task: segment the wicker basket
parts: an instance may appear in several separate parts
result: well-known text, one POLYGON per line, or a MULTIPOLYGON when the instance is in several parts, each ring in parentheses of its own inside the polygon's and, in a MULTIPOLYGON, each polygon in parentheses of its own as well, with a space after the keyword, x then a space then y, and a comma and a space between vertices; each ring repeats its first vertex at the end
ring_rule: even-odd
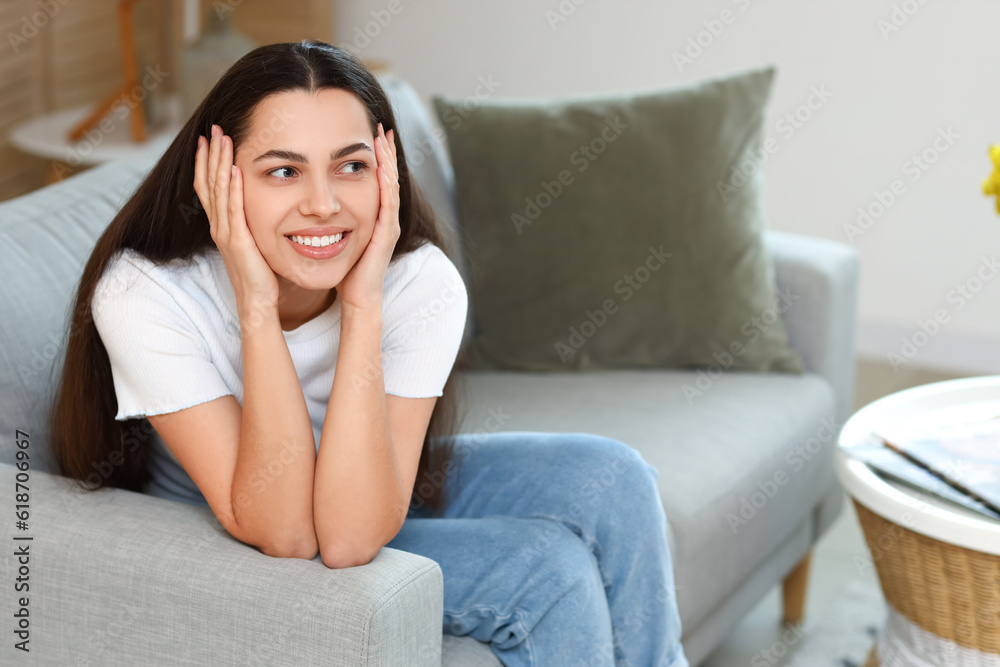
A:
MULTIPOLYGON (((987 654, 1000 654, 1000 556, 968 549, 931 538, 889 521, 853 500, 886 601, 913 623, 936 636, 987 654)), ((878 667, 877 649, 872 648, 864 667, 878 667)))

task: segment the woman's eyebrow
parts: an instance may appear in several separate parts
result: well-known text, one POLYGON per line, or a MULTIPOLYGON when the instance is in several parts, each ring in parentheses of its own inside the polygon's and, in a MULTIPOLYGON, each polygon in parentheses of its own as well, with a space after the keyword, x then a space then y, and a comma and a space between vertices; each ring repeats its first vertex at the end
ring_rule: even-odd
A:
MULTIPOLYGON (((291 150, 283 149, 271 149, 253 159, 253 163, 264 159, 275 158, 298 163, 307 164, 309 160, 302 154, 291 150)), ((374 153, 370 145, 364 142, 356 142, 331 153, 331 159, 336 160, 351 154, 362 150, 374 153)))

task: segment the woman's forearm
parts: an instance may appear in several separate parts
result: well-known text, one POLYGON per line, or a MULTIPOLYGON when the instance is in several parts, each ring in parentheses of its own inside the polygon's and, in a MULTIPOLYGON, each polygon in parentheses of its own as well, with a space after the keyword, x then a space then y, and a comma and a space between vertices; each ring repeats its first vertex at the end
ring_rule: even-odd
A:
POLYGON ((345 304, 342 310, 341 336, 333 385, 322 432, 316 467, 314 490, 314 515, 321 556, 328 567, 348 567, 368 563, 383 545, 396 535, 405 518, 407 504, 391 439, 381 359, 382 317, 380 309, 356 309, 345 304))
POLYGON ((270 555, 314 559, 318 548, 312 512, 312 492, 316 455, 316 443, 301 386, 282 332, 276 306, 267 307, 243 305, 240 310, 244 387, 242 420, 239 446, 232 487, 234 518, 244 533, 255 537, 254 543, 270 555))

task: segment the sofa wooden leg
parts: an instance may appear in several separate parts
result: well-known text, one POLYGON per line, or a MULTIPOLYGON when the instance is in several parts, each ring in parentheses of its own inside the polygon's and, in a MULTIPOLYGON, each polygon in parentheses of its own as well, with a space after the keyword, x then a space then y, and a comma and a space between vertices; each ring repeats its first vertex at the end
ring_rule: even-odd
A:
POLYGON ((810 562, 812 553, 811 549, 783 580, 783 614, 785 623, 798 624, 803 620, 810 562))

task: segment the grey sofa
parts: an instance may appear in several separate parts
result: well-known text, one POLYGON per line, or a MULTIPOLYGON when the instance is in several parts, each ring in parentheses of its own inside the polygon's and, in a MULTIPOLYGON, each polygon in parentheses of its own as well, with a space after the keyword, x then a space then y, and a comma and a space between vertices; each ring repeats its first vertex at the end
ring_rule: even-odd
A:
MULTIPOLYGON (((152 155, 106 164, 0 205, 0 297, 5 312, 0 327, 0 484, 10 500, 15 486, 16 429, 30 442, 29 530, 18 530, 11 516, 2 522, 4 585, 12 585, 20 567, 10 544, 30 544, 28 607, 31 653, 14 650, 8 614, 0 663, 63 665, 500 665, 484 642, 441 635, 443 576, 435 561, 386 547, 366 566, 332 571, 317 561, 271 558, 227 535, 209 510, 116 489, 84 494, 51 472, 45 411, 61 368, 71 296, 95 240, 158 156, 152 155)), ((467 372, 462 432, 532 430, 598 433, 627 442, 660 471, 660 489, 669 523, 686 652, 693 665, 702 661, 749 609, 793 571, 840 510, 843 496, 830 467, 836 432, 851 410, 858 254, 843 244, 768 230, 765 241, 774 261, 776 283, 793 301, 783 317, 809 369, 805 375, 674 370, 627 370, 585 373, 467 372), (703 389, 701 395, 685 396, 685 384, 703 389)), ((453 175, 426 106, 407 83, 384 74, 414 174, 449 229, 461 240, 452 197, 453 175)), ((789 584, 792 608, 802 587, 789 584)))

